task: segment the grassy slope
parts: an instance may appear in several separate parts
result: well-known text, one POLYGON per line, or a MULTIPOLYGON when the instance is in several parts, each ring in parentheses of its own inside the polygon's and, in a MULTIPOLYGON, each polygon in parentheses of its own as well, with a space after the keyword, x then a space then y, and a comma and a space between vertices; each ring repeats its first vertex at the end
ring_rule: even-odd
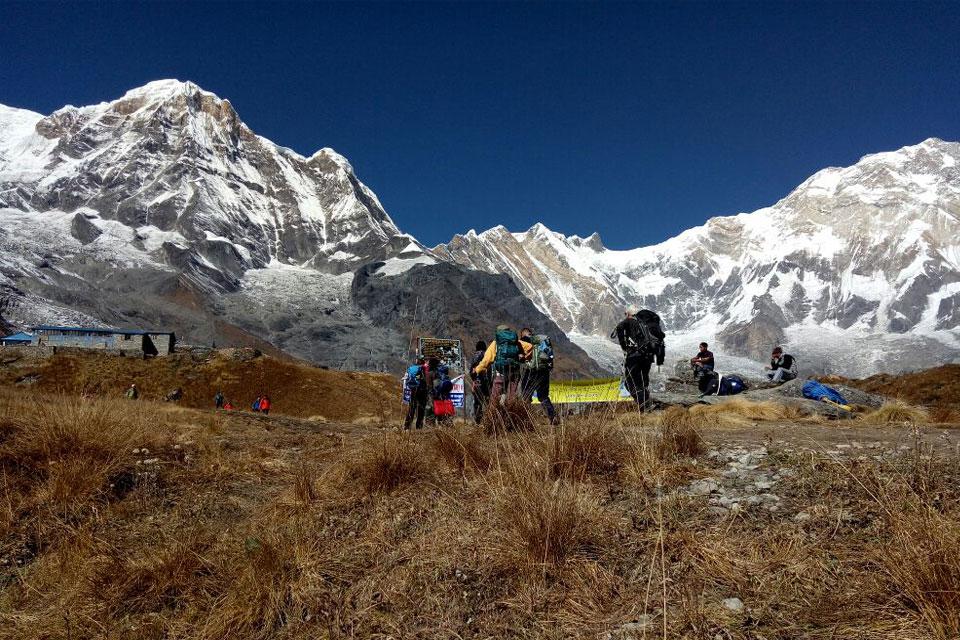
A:
MULTIPOLYGON (((36 360, 24 359, 0 366, 0 384, 10 384, 21 378, 36 376, 36 382, 29 386, 40 391, 79 394, 120 396, 131 383, 136 383, 144 399, 162 399, 170 391, 180 386, 183 390, 182 407, 211 408, 216 390, 222 389, 227 398, 239 409, 248 409, 256 396, 263 392, 271 396, 274 412, 301 417, 322 417, 329 420, 353 420, 391 416, 400 410, 398 378, 382 374, 332 371, 321 369, 299 361, 263 355, 252 358, 249 351, 224 349, 207 358, 195 359, 189 353, 147 360, 120 357, 92 352, 59 353, 49 358, 36 360)), ((0 362, 11 359, 0 351, 0 362)))

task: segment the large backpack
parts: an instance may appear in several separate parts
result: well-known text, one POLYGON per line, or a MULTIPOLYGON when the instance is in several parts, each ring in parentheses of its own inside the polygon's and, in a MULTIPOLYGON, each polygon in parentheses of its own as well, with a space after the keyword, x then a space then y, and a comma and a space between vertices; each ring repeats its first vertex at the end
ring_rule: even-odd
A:
POLYGON ((665 335, 663 331, 660 318, 655 312, 648 310, 639 310, 627 325, 627 337, 633 352, 655 359, 658 366, 663 364, 665 356, 665 335))
POLYGON ((736 395, 748 389, 748 387, 745 382, 740 376, 733 374, 720 375, 719 373, 710 371, 704 374, 700 379, 698 383, 698 387, 702 395, 712 395, 721 396, 736 395))
POLYGON ((417 391, 424 383, 424 377, 423 366, 415 364, 408 367, 405 382, 406 388, 412 391, 417 391))
POLYGON ((509 329, 496 331, 496 356, 494 362, 494 369, 500 373, 505 373, 508 368, 517 368, 520 364, 520 347, 517 333, 509 329))
POLYGON ((533 347, 531 357, 527 365, 531 370, 552 370, 554 365, 554 354, 551 341, 549 337, 545 335, 534 335, 529 339, 533 347))

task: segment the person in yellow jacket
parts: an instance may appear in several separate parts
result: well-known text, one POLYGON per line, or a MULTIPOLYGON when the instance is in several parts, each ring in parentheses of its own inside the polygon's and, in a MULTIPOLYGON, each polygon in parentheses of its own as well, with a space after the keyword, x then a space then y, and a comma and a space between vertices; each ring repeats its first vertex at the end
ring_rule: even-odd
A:
POLYGON ((479 375, 491 367, 494 375, 490 399, 491 403, 499 402, 501 396, 505 394, 508 400, 517 396, 518 386, 522 371, 522 363, 526 361, 531 357, 533 348, 531 344, 519 340, 519 335, 507 325, 502 324, 497 327, 494 341, 488 346, 483 358, 473 371, 474 375, 479 375))

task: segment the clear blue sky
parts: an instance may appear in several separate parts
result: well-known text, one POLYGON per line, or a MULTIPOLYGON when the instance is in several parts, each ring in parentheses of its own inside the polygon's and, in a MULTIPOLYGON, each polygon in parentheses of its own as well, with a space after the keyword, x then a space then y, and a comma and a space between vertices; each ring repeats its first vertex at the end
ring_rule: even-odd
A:
POLYGON ((192 81, 231 100, 245 122, 261 135, 306 154, 329 145, 349 158, 360 176, 378 195, 399 226, 431 245, 464 231, 502 224, 519 231, 539 221, 567 234, 599 231, 608 247, 625 248, 658 242, 712 216, 752 210, 773 203, 820 167, 850 164, 866 153, 897 148, 930 137, 960 140, 960 4, 839 3, 475 4, 387 4, 99 3, 0 3, 0 103, 48 113, 64 104, 89 104, 113 98, 150 80, 171 77, 192 81))

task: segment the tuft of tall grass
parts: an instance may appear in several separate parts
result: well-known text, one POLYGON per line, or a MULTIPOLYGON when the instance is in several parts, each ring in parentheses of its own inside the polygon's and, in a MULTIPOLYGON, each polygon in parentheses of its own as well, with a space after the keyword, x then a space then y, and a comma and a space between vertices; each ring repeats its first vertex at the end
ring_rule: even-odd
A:
POLYGON ((505 537, 503 542, 509 545, 507 557, 516 563, 515 569, 521 573, 532 566, 560 565, 572 557, 593 555, 606 536, 599 504, 583 485, 560 479, 550 480, 529 467, 515 467, 507 473, 507 483, 499 497, 497 508, 500 529, 505 537))
POLYGON ((7 482, 20 489, 21 502, 18 510, 12 510, 7 514, 15 519, 28 512, 49 511, 59 519, 72 520, 91 510, 97 503, 127 489, 136 461, 132 451, 141 445, 157 441, 159 434, 152 433, 157 421, 144 406, 115 400, 79 400, 75 398, 59 397, 52 401, 26 400, 18 404, 16 418, 5 423, 0 441, 0 465, 7 482))
POLYGON ((485 411, 481 425, 488 435, 501 435, 514 432, 527 432, 535 430, 535 424, 530 405, 518 398, 513 398, 502 403, 496 402, 491 402, 485 411))
POLYGON ((564 478, 581 481, 587 476, 594 476, 614 473, 621 469, 634 452, 623 429, 612 419, 589 419, 582 420, 572 420, 565 423, 551 434, 544 446, 548 461, 548 468, 552 478, 564 478))
POLYGON ((673 406, 664 411, 661 420, 661 427, 657 449, 659 457, 666 460, 681 457, 695 457, 702 454, 705 450, 705 445, 698 429, 703 423, 702 417, 685 408, 673 406))
POLYGON ((410 433, 389 432, 374 443, 360 449, 357 456, 352 460, 352 479, 364 494, 388 493, 403 485, 417 481, 428 474, 427 462, 410 433))
POLYGON ((927 410, 907 404, 901 401, 892 401, 884 404, 879 408, 863 416, 864 422, 871 424, 898 424, 902 423, 925 424, 931 420, 927 410))
POLYGON ((876 562, 892 587, 895 594, 907 607, 917 613, 934 638, 941 640, 960 638, 960 526, 956 519, 947 517, 923 504, 917 511, 900 507, 888 510, 890 537, 876 557, 876 562))
POLYGON ((463 474, 473 471, 485 472, 491 465, 491 456, 488 450, 488 443, 476 429, 472 428, 455 427, 435 430, 431 435, 431 442, 434 449, 442 460, 453 469, 463 474))

